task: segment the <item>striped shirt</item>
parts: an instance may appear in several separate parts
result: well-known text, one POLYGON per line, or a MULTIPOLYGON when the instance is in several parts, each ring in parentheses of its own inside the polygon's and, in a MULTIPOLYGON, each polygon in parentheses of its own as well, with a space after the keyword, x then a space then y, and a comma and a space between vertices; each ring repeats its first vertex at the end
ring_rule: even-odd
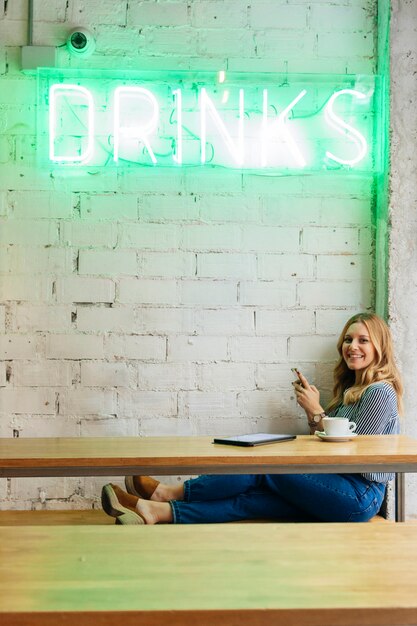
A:
MULTIPOLYGON (((342 404, 337 407, 328 413, 329 416, 344 417, 357 424, 356 433, 364 435, 383 434, 399 434, 399 418, 396 392, 390 384, 385 382, 377 382, 368 387, 359 401, 353 404, 346 405, 342 404)), ((364 473, 363 476, 368 479, 376 482, 385 483, 394 478, 394 474, 388 473, 364 473)))

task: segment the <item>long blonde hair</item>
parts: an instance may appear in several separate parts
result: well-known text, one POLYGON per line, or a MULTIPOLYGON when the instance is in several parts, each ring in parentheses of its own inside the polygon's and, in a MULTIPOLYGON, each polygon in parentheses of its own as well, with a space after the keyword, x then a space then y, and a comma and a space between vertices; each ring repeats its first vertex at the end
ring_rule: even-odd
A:
POLYGON ((347 404, 352 404, 358 401, 369 386, 374 383, 383 381, 391 384, 396 392, 399 412, 401 415, 403 408, 402 398, 403 392, 403 387, 400 374, 395 364, 392 339, 390 331, 385 321, 375 314, 369 313, 359 313, 350 318, 345 325, 338 340, 337 347, 340 357, 334 369, 334 377, 333 398, 325 410, 330 411, 342 403, 347 404), (342 354, 344 339, 348 329, 353 323, 363 323, 368 330, 370 339, 375 349, 375 359, 367 368, 362 371, 359 384, 355 384, 355 372, 348 368, 342 354))

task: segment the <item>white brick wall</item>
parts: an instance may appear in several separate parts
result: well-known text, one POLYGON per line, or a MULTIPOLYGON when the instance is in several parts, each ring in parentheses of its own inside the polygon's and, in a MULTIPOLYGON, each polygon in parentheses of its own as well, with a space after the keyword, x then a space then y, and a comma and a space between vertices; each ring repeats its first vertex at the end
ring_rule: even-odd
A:
POLYGON ((177 226, 161 224, 149 224, 125 223, 121 225, 120 240, 119 244, 123 247, 132 247, 136 249, 144 249, 164 251, 168 249, 177 249, 179 242, 179 230, 177 226))
POLYGON ((197 364, 190 362, 177 362, 173 363, 167 362, 162 363, 138 363, 137 368, 137 382, 139 390, 145 390, 149 391, 156 390, 169 390, 174 391, 195 389, 197 385, 197 364))
POLYGON ((105 337, 105 349, 106 357, 112 359, 116 358, 119 359, 134 359, 150 361, 162 361, 166 360, 166 337, 130 335, 125 334, 121 335, 111 334, 105 337))
POLYGON ((191 24, 196 28, 205 28, 222 29, 226 28, 243 29, 248 25, 248 14, 247 3, 242 0, 236 0, 232 3, 222 0, 215 0, 210 2, 197 2, 191 3, 191 24))
POLYGON ((319 56, 341 56, 346 57, 347 55, 360 57, 371 56, 373 53, 373 40, 372 33, 346 33, 328 32, 318 37, 318 46, 317 51, 319 56))
POLYGON ((287 339, 281 337, 255 336, 257 337, 234 337, 229 340, 229 346, 230 356, 233 361, 244 362, 266 362, 286 360, 287 346, 287 339))
POLYGON ((96 250, 80 250, 78 260, 78 270, 80 275, 102 275, 107 276, 112 275, 136 275, 137 271, 137 256, 134 250, 96 250))
POLYGON ((0 332, 2 335, 5 331, 5 322, 6 312, 6 308, 4 305, 0 305, 0 332))
POLYGON ((63 415, 81 415, 86 416, 93 415, 97 417, 108 415, 117 415, 117 396, 115 392, 111 390, 100 390, 98 393, 96 388, 88 389, 76 389, 60 393, 59 398, 59 413, 63 415))
POLYGON ((106 308, 94 306, 78 306, 77 311, 76 326, 79 331, 105 331, 115 331, 124 333, 127 332, 129 333, 134 332, 136 326, 135 319, 135 313, 133 307, 118 307, 106 308))
POLYGON ((8 202, 10 214, 17 219, 52 218, 71 218, 73 212, 71 195, 59 192, 52 194, 47 192, 17 191, 10 191, 8 197, 8 202))
POLYGON ((39 305, 32 301, 30 303, 24 304, 18 303, 13 312, 13 323, 17 332, 28 333, 37 331, 58 332, 69 331, 72 326, 72 313, 75 313, 75 307, 71 305, 39 305))
POLYGON ((115 224, 85 221, 82 222, 78 221, 68 222, 62 222, 61 233, 61 241, 64 246, 85 247, 89 248, 102 246, 104 247, 115 248, 117 241, 117 230, 115 224))
POLYGON ((289 6, 281 3, 270 1, 266 2, 262 1, 252 3, 250 14, 250 24, 255 30, 260 29, 286 30, 291 31, 304 30, 307 25, 308 7, 300 5, 289 6))
POLYGON ((216 363, 202 364, 198 370, 199 389, 206 391, 237 391, 255 388, 255 367, 254 363, 237 363, 227 362, 216 363))
MULTIPOLYGON (((21 1, 0 4, 0 432, 1 436, 102 436, 228 433, 259 429, 306 431, 305 422, 292 394, 290 367, 297 365, 329 394, 336 336, 348 315, 373 304, 373 180, 339 176, 260 176, 255 172, 201 169, 109 168, 87 171, 39 167, 35 151, 36 79, 20 73, 20 48, 27 43, 27 5, 21 1)), ((81 24, 94 32, 97 42, 96 54, 82 62, 84 68, 172 70, 218 70, 263 72, 374 73, 376 0, 310 0, 209 0, 109 1, 56 0, 36 4, 35 44, 62 46, 71 27, 81 24)), ((102 479, 13 479, 0 492, 0 508, 58 508, 88 506, 97 501, 102 479)), ((59 47, 59 65, 66 67, 78 64, 59 47)))
MULTIPOLYGON (((402 423, 403 432, 415 438, 417 434, 415 411, 417 397, 415 382, 417 363, 415 345, 417 340, 415 317, 417 298, 415 274, 417 251, 415 235, 417 190, 415 173, 417 164, 415 145, 417 122, 414 112, 417 105, 416 82, 409 79, 417 72, 417 42, 415 34, 417 25, 417 5, 416 0, 406 3, 399 0, 393 0, 391 19, 391 72, 392 76, 391 107, 392 114, 391 119, 392 140, 391 149, 390 208, 391 228, 389 244, 389 252, 391 261, 389 276, 389 310, 392 328, 399 351, 399 363, 403 373, 405 390, 405 413, 402 423)), ((408 474, 406 478, 407 503, 406 508, 407 519, 417 517, 417 483, 415 475, 408 474)))
POLYGON ((26 414, 56 415, 56 403, 57 395, 52 389, 14 388, 2 388, 0 391, 0 401, 1 413, 26 414))
POLYGON ((66 388, 71 387, 73 382, 79 379, 79 363, 72 361, 44 361, 17 361, 9 365, 10 373, 10 379, 13 385, 17 387, 62 387, 66 388))
POLYGON ((183 280, 179 283, 180 295, 180 303, 187 306, 194 305, 197 307, 202 306, 232 306, 237 303, 238 293, 238 286, 236 282, 230 282, 223 280, 211 280, 201 279, 199 280, 183 280))
POLYGON ((93 359, 104 358, 104 354, 103 337, 83 334, 51 334, 46 337, 46 357, 49 359, 71 359, 75 360, 82 359, 93 359))
POLYGON ((197 224, 199 225, 184 226, 183 231, 181 247, 184 249, 199 251, 221 251, 240 250, 242 247, 242 226, 226 224, 218 225, 213 225, 197 224))
POLYGON ((314 333, 315 327, 315 316, 313 311, 309 310, 294 310, 288 311, 266 310, 259 310, 256 314, 256 329, 258 335, 269 334, 274 334, 288 336, 295 334, 298 335, 303 334, 310 335, 314 333))
POLYGON ((192 361, 201 362, 208 361, 227 360, 228 356, 227 351, 227 337, 221 337, 181 336, 177 336, 168 339, 168 352, 167 357, 170 362, 192 361))
POLYGON ((256 279, 256 255, 231 254, 215 253, 212 254, 201 254, 197 256, 197 276, 212 278, 231 278, 256 279))
POLYGON ((289 339, 289 356, 291 361, 298 363, 302 361, 311 361, 315 362, 320 361, 326 361, 335 362, 337 358, 337 353, 334 336, 328 336, 323 335, 319 336, 314 336, 304 337, 294 336, 289 339))
POLYGON ((178 413, 177 401, 178 402, 177 394, 173 392, 151 391, 130 391, 121 389, 119 393, 119 399, 118 414, 122 417, 149 417, 170 416, 175 417, 178 413))
POLYGON ((33 303, 46 302, 51 302, 52 298, 53 282, 52 277, 48 276, 24 276, 17 274, 14 275, 0 276, 0 299, 2 302, 11 301, 25 301, 33 303))
POLYGON ((179 26, 186 24, 188 19, 187 6, 184 2, 152 3, 142 1, 131 4, 128 14, 128 25, 141 27, 146 26, 166 27, 179 26))
POLYGON ((196 275, 196 255, 192 253, 176 251, 167 253, 161 252, 146 252, 139 255, 137 272, 140 276, 178 278, 185 277, 192 277, 196 275))
POLYGON ((290 282, 266 281, 261 281, 257 282, 244 282, 240 283, 240 291, 239 300, 242 305, 265 306, 274 306, 278 308, 290 308, 296 305, 296 285, 290 282))
POLYGON ((137 219, 138 210, 137 205, 138 200, 136 195, 123 194, 122 196, 117 194, 97 194, 91 195, 81 194, 79 199, 80 207, 80 215, 82 219, 90 219, 94 221, 105 220, 114 221, 115 215, 120 219, 129 219, 133 220, 137 219))
POLYGON ((56 222, 29 219, 25 220, 13 219, 1 223, 0 236, 0 245, 29 245, 33 246, 40 245, 44 246, 49 245, 56 245, 58 242, 58 226, 56 222))
POLYGON ((81 361, 81 368, 80 381, 82 386, 93 387, 130 387, 135 388, 137 381, 136 369, 126 362, 85 361, 81 361))
POLYGON ((253 334, 254 328, 254 311, 249 308, 232 308, 228 309, 202 309, 196 312, 195 328, 197 334, 210 335, 217 335, 220 329, 229 335, 240 335, 253 334))
POLYGON ((7 360, 14 360, 35 358, 41 355, 44 351, 43 347, 45 342, 45 337, 37 335, 28 335, 6 334, 0 337, 0 358, 7 360))
POLYGON ((359 309, 361 306, 366 308, 371 306, 372 294, 369 290, 369 282, 349 281, 335 281, 331 282, 325 281, 317 281, 315 282, 302 282, 299 286, 299 304, 302 306, 315 307, 319 308, 327 306, 350 307, 355 306, 359 309))
POLYGON ((115 286, 114 282, 108 279, 94 278, 88 278, 71 275, 64 278, 59 278, 56 282, 56 295, 58 303, 66 303, 75 302, 80 303, 105 302, 110 303, 114 301, 115 297, 115 286))
POLYGON ((302 248, 304 252, 311 253, 322 254, 326 253, 337 254, 349 253, 350 254, 358 252, 359 240, 359 236, 358 229, 350 228, 323 228, 308 227, 303 230, 303 239, 302 248))
POLYGON ((145 307, 147 308, 136 307, 137 315, 137 324, 138 332, 142 333, 157 334, 163 334, 192 333, 196 332, 196 312, 192 309, 163 307, 165 308, 145 307))
POLYGON ((174 305, 178 303, 178 287, 176 282, 172 280, 149 280, 136 278, 134 279, 120 279, 119 284, 118 296, 117 301, 123 304, 135 303, 144 304, 160 304, 158 305, 170 304, 174 305))

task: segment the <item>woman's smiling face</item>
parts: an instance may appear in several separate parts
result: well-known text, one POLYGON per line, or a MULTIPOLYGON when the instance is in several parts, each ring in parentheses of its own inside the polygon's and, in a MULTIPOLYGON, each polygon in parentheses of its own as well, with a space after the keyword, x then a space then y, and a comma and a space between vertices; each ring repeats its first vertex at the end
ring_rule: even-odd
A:
POLYGON ((347 329, 342 346, 342 355, 349 369, 359 372, 365 369, 371 365, 375 359, 376 351, 374 346, 370 338, 368 330, 365 324, 361 322, 355 322, 347 329))

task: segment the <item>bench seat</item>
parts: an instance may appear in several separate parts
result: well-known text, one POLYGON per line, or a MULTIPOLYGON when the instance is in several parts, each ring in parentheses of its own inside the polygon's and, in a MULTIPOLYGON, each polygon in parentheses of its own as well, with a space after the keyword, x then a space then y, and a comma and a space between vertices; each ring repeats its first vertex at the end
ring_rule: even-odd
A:
MULTIPOLYGON (((109 525, 114 524, 114 519, 106 514, 100 509, 88 509, 84 510, 36 510, 0 511, 0 526, 13 526, 46 525, 89 525, 93 524, 100 525, 109 525)), ((243 523, 277 523, 277 520, 264 519, 266 520, 244 520, 232 523, 238 524, 243 523)), ((390 521, 379 515, 375 515, 369 522, 386 522, 390 521)))
POLYGON ((189 623, 205 626, 405 626, 417 623, 417 580, 414 574, 417 561, 417 526, 412 524, 316 524, 312 533, 312 524, 271 524, 261 526, 257 524, 124 526, 106 525, 0 527, 0 623, 4 626, 53 626, 57 625, 100 626, 184 626, 189 623))
POLYGON ((110 525, 114 524, 114 518, 110 517, 101 509, 87 509, 84 510, 14 510, 0 511, 0 527, 5 526, 56 525, 110 525))

